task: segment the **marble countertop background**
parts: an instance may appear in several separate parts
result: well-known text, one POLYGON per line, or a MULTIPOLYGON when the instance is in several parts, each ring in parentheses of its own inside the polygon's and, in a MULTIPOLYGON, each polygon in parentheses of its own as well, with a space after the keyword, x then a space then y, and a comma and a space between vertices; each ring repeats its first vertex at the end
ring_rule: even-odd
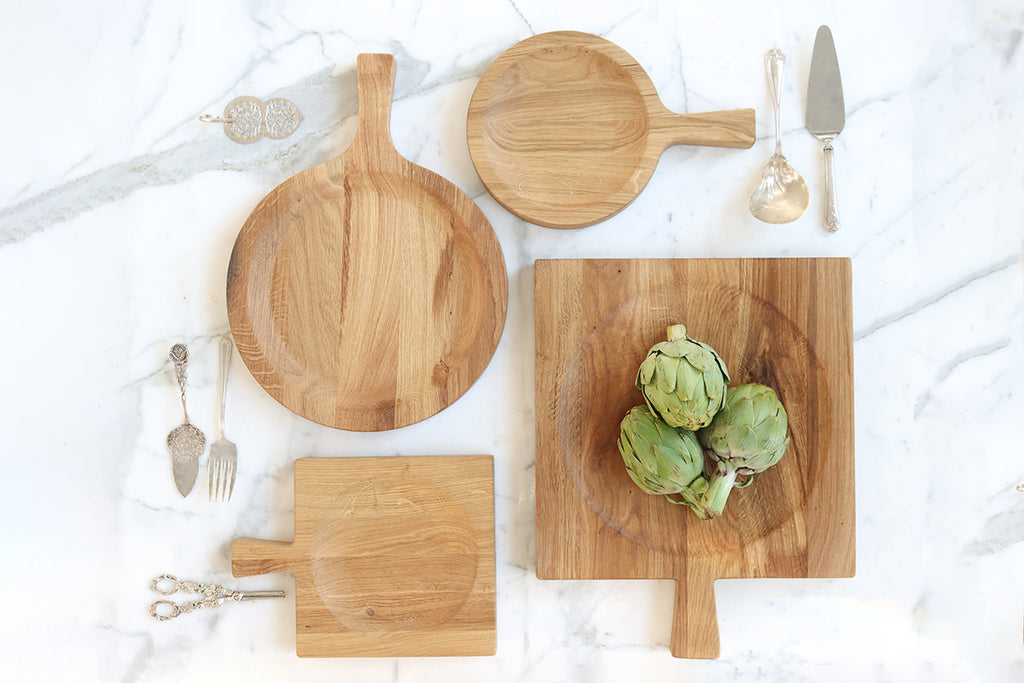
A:
POLYGON ((88 3, 6 3, 0 29, 0 160, 0 468, 4 558, 3 670, 10 681, 587 681, 664 680, 777 681, 1018 681, 1024 679, 1024 492, 1024 455, 1015 429, 1021 422, 1024 195, 1024 7, 1017 0, 866 2, 708 3, 510 0, 303 3, 142 0, 88 3), (837 580, 727 580, 715 584, 722 646, 718 661, 677 660, 668 653, 674 583, 666 581, 539 581, 534 559, 533 261, 539 257, 849 256, 854 267, 857 577, 837 580), (420 424, 376 435, 339 432, 295 417, 262 391, 236 357, 228 405, 229 434, 240 450, 239 478, 230 504, 209 504, 200 491, 183 500, 171 485, 163 438, 181 414, 166 351, 178 339, 191 345, 190 413, 208 435, 215 431, 216 339, 227 330, 224 281, 236 230, 257 201, 280 181, 345 149, 355 130, 355 55, 379 50, 396 54, 399 65, 391 127, 400 153, 452 180, 478 201, 499 237, 507 262, 510 298, 504 336, 485 374, 457 404, 420 424), (463 659, 298 659, 294 653, 294 600, 236 605, 156 624, 146 614, 149 578, 164 572, 250 588, 293 588, 287 575, 230 579, 229 542, 238 535, 290 539, 293 525, 291 465, 298 456, 494 454, 499 638, 496 657, 463 659), (465 115, 476 81, 492 59, 521 38, 553 29, 588 30, 620 44, 647 70, 667 106, 679 112, 754 106, 758 114, 758 143, 749 151, 671 147, 638 201, 612 219, 584 230, 555 232, 516 220, 487 194, 474 171, 465 140, 465 115), (803 128, 806 82, 815 30, 825 22, 835 35, 849 113, 835 153, 843 228, 832 236, 822 230, 820 145, 803 128), (772 227, 750 218, 745 203, 771 150, 772 124, 762 56, 775 46, 790 56, 783 107, 786 155, 812 185, 810 210, 796 223, 772 227), (241 147, 198 118, 242 94, 291 98, 307 117, 294 136, 241 147))

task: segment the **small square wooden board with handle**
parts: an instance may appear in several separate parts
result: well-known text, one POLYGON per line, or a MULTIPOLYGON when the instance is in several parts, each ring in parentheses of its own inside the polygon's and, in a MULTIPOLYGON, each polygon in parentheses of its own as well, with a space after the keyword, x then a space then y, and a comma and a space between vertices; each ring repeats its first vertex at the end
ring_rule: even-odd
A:
POLYGON ((303 458, 295 461, 295 534, 293 542, 238 538, 232 544, 232 572, 236 577, 282 572, 294 574, 296 602, 296 650, 299 657, 368 657, 493 655, 496 647, 493 456, 420 456, 410 457, 303 458))

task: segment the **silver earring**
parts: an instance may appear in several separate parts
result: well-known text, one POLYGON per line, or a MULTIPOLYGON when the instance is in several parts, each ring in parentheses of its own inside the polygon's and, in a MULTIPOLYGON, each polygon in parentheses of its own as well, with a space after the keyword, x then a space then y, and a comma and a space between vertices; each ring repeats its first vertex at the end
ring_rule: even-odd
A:
POLYGON ((255 142, 263 137, 275 139, 285 138, 294 132, 304 118, 294 103, 284 98, 275 98, 265 102, 252 96, 242 96, 234 99, 225 107, 223 116, 204 114, 199 117, 200 121, 211 123, 223 123, 226 135, 235 142, 246 144, 255 142))

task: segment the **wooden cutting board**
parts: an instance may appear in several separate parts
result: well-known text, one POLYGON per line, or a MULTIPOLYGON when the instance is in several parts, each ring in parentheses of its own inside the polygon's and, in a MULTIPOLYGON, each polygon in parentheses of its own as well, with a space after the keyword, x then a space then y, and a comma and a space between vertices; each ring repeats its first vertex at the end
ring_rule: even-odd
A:
POLYGON ((851 261, 839 258, 803 259, 563 260, 537 260, 535 278, 537 446, 537 575, 543 579, 676 579, 677 587, 670 651, 676 657, 713 658, 720 652, 713 587, 715 579, 746 577, 851 577, 855 571, 851 261), (788 412, 792 444, 780 464, 757 476, 750 487, 732 491, 722 517, 702 522, 687 508, 644 493, 631 482, 616 447, 620 421, 630 407, 644 403, 634 384, 635 374, 649 347, 664 338, 668 324, 685 323, 689 336, 712 345, 726 362, 733 384, 759 382, 775 388, 788 412))
POLYGON ((227 283, 228 314, 235 343, 248 369, 269 394, 295 413, 327 426, 356 431, 378 431, 400 427, 428 418, 457 400, 484 371, 501 337, 507 307, 507 279, 501 247, 486 217, 468 196, 444 178, 401 157, 390 137, 390 113, 396 65, 392 54, 358 55, 359 122, 354 140, 343 154, 286 180, 258 204, 240 230, 230 260, 227 283))
POLYGON ((492 456, 426 456, 373 458, 306 458, 295 461, 295 534, 292 543, 239 537, 232 544, 232 571, 236 577, 288 571, 295 576, 297 653, 300 657, 453 656, 493 655, 496 649, 493 460, 492 456))
POLYGON ((749 148, 756 138, 754 109, 678 114, 664 107, 649 76, 631 55, 614 43, 594 35, 572 31, 556 31, 529 37, 506 50, 485 70, 473 94, 467 116, 467 141, 478 175, 494 198, 513 214, 538 225, 555 228, 582 228, 610 217, 633 201, 649 180, 664 149, 676 144, 749 148))

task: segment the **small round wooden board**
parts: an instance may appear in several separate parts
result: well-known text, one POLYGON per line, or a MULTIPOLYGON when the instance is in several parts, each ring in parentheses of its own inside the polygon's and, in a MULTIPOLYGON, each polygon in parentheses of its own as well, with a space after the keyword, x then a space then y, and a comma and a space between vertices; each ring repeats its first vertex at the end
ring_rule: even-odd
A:
POLYGON ((648 75, 624 49, 595 35, 571 31, 555 31, 524 39, 499 56, 486 70, 473 93, 467 116, 467 137, 472 159, 481 180, 497 201, 514 214, 530 222, 550 228, 580 228, 607 219, 632 202, 647 184, 663 151, 673 144, 750 148, 755 141, 754 109, 685 114, 673 113, 663 105, 648 75))
POLYGON ((353 431, 379 431, 405 426, 432 416, 458 399, 484 371, 501 337, 507 306, 507 278, 501 247, 486 217, 467 195, 446 179, 403 158, 392 144, 389 127, 396 64, 392 54, 364 54, 358 56, 359 122, 354 141, 342 155, 295 175, 270 192, 252 212, 239 232, 232 254, 227 279, 228 314, 235 343, 251 374, 273 397, 295 413, 321 424, 353 431))

